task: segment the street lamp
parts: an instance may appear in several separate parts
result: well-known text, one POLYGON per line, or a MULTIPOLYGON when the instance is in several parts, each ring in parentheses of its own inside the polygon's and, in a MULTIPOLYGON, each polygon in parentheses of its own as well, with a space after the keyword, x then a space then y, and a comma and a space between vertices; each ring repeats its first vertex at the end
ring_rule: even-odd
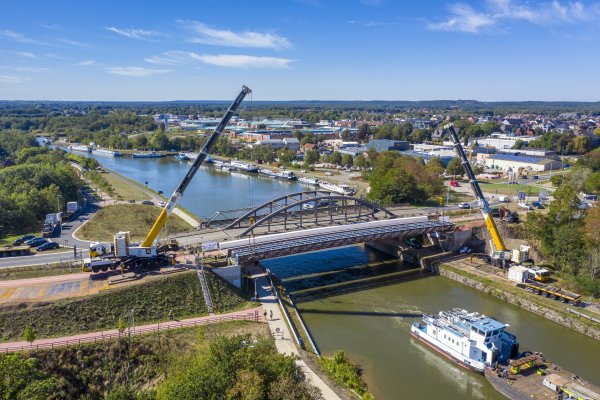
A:
POLYGON ((134 310, 132 307, 131 311, 132 325, 134 332, 135 334, 135 323, 134 314, 134 310))
POLYGON ((60 204, 60 198, 61 198, 63 197, 59 194, 57 194, 57 212, 60 212, 61 209, 60 204))

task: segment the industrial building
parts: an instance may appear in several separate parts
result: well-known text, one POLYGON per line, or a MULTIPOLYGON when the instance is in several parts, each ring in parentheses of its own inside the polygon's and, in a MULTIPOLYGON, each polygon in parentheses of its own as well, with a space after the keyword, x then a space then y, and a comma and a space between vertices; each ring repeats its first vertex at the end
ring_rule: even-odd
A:
POLYGON ((516 155, 510 154, 498 153, 493 155, 483 154, 478 154, 477 159, 479 164, 485 165, 485 168, 506 171, 517 171, 525 169, 534 172, 538 172, 554 170, 558 170, 562 168, 562 163, 560 160, 544 157, 540 157, 516 155))

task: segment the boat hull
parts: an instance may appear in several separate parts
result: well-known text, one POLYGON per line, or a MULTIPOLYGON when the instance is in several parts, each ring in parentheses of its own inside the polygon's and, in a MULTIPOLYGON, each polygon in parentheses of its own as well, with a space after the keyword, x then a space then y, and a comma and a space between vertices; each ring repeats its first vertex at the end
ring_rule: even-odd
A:
POLYGON ((411 330, 411 335, 416 339, 438 353, 462 367, 473 372, 483 375, 484 373, 484 369, 480 369, 472 365, 468 364, 463 361, 440 349, 422 337, 411 330))

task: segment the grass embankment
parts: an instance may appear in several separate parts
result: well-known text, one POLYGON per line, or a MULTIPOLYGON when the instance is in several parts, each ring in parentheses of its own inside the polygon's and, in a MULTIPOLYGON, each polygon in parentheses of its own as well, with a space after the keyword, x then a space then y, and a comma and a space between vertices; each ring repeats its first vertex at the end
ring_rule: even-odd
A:
MULTIPOLYGON (((439 265, 439 267, 463 276, 472 280, 485 284, 489 289, 488 293, 495 297, 508 301, 506 294, 518 300, 515 305, 520 306, 518 299, 522 299, 530 302, 541 308, 553 311, 565 318, 574 320, 586 326, 597 329, 597 324, 568 312, 566 309, 575 307, 556 300, 538 295, 518 287, 511 282, 499 279, 493 279, 459 268, 446 264, 439 265)), ((577 308, 578 312, 597 318, 597 315, 582 308, 577 308)))
POLYGON ((81 268, 71 267, 59 264, 53 265, 45 265, 21 267, 5 268, 0 269, 0 280, 13 280, 62 275, 81 272, 81 268))
POLYGON ((84 173, 84 177, 93 183, 97 187, 105 193, 114 198, 116 193, 115 191, 109 182, 105 177, 105 174, 101 173, 97 171, 88 171, 84 173))
POLYGON ((151 197, 144 193, 141 189, 130 183, 121 178, 115 174, 110 172, 103 175, 107 182, 111 185, 113 189, 117 200, 124 200, 128 201, 130 200, 139 201, 151 199, 149 198, 151 197))
MULTIPOLYGON (((131 318, 132 310, 136 325, 151 323, 167 320, 170 314, 173 319, 179 319, 207 315, 207 311, 200 284, 195 272, 189 272, 151 279, 147 283, 106 291, 97 295, 38 304, 0 307, 0 340, 19 340, 22 332, 26 325, 32 325, 38 338, 71 335, 84 332, 97 331, 116 328, 118 319, 122 318, 126 321, 131 318)), ((251 304, 233 287, 219 278, 215 278, 210 280, 214 290, 224 293, 219 297, 214 297, 213 302, 219 311, 224 312, 243 308, 251 304)))
MULTIPOLYGON (((10 390, 13 395, 6 398, 21 398, 45 400, 72 399, 156 399, 155 388, 173 373, 180 360, 196 352, 218 337, 229 337, 246 334, 254 338, 265 337, 269 335, 268 325, 261 323, 236 321, 194 328, 177 329, 160 333, 132 336, 129 343, 126 329, 121 340, 109 340, 102 342, 32 352, 28 354, 0 355, 0 365, 13 366, 20 365, 24 368, 11 368, 14 372, 12 381, 6 381, 6 386, 11 385, 10 390)), ((213 398, 219 398, 220 393, 213 398)))
POLYGON ((334 353, 333 357, 323 357, 319 359, 319 364, 330 378, 347 388, 357 393, 362 400, 375 399, 368 391, 367 385, 361 378, 361 372, 359 368, 350 362, 344 352, 339 350, 334 353))
MULTIPOLYGON (((132 241, 140 241, 144 239, 151 228, 162 209, 156 206, 136 204, 115 204, 101 208, 91 220, 85 224, 77 231, 76 236, 83 240, 92 240, 111 241, 115 233, 121 231, 130 231, 132 241)), ((192 227, 175 214, 172 214, 167 221, 166 225, 168 233, 175 233, 189 231, 192 227)))
POLYGON ((504 195, 515 195, 519 192, 524 192, 528 196, 538 196, 540 191, 545 188, 537 186, 531 185, 514 184, 502 183, 495 183, 491 184, 481 183, 481 188, 484 192, 493 193, 504 195))

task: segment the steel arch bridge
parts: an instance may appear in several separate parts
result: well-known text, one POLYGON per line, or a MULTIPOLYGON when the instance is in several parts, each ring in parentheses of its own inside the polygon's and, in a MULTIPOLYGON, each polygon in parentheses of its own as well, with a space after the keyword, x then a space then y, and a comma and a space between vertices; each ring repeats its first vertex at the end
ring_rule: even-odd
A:
POLYGON ((315 190, 295 193, 279 197, 247 211, 224 228, 231 229, 247 228, 237 236, 242 237, 252 233, 257 228, 266 226, 268 232, 277 229, 287 230, 337 224, 346 224, 356 222, 390 218, 397 218, 395 214, 385 208, 360 198, 342 195, 331 191, 321 190, 315 190))

